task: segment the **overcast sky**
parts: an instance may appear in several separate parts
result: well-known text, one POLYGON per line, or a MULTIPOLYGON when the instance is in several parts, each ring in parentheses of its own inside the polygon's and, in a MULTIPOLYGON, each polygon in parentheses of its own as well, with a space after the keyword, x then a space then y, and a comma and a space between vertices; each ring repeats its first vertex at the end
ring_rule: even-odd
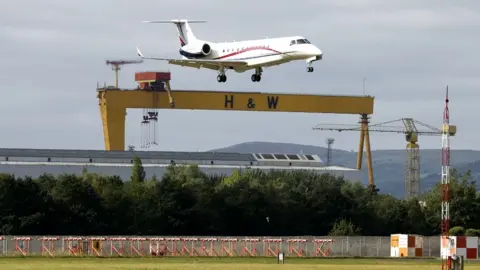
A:
MULTIPOLYGON (((140 21, 182 18, 208 20, 207 24, 191 25, 197 37, 213 41, 226 41, 296 35, 305 36, 323 51, 324 59, 314 63, 315 71, 307 74, 304 60, 266 69, 260 83, 250 82, 251 72, 241 73, 229 72, 227 83, 217 83, 215 71, 173 66, 161 61, 147 61, 140 65, 125 66, 120 73, 120 85, 135 88, 134 71, 169 69, 172 73, 172 88, 177 89, 281 92, 363 95, 363 77, 367 78, 367 93, 376 97, 375 112, 371 121, 376 123, 404 117, 410 117, 434 126, 441 126, 444 101, 445 84, 450 86, 451 123, 458 125, 459 134, 451 143, 453 149, 479 149, 480 81, 480 1, 410 0, 343 0, 339 1, 301 0, 296 1, 276 0, 272 10, 272 2, 249 0, 238 1, 198 0, 167 1, 151 0, 0 0, 0 125, 0 147, 35 148, 104 149, 104 144, 99 109, 95 91, 97 82, 113 85, 114 73, 105 63, 105 59, 137 59, 135 45, 139 44, 146 55, 178 57, 179 44, 175 25, 144 24, 140 21)), ((357 116, 303 114, 160 110, 157 135, 159 145, 151 150, 206 150, 248 141, 269 141, 308 144, 324 146, 326 137, 336 137, 335 147, 346 150, 357 149, 358 133, 313 131, 312 127, 319 123, 356 124, 357 116)), ((141 145, 141 110, 128 110, 126 144, 141 145)), ((402 134, 371 134, 374 149, 405 148, 402 134)), ((440 137, 420 137, 420 148, 440 148, 440 137)))

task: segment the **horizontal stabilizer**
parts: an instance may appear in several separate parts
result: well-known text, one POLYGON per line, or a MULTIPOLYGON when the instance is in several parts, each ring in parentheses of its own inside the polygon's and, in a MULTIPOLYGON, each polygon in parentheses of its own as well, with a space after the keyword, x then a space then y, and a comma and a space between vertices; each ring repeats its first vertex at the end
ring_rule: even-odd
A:
POLYGON ((143 21, 141 22, 148 23, 188 23, 205 23, 208 21, 204 20, 194 20, 178 19, 174 19, 172 20, 157 20, 143 21))

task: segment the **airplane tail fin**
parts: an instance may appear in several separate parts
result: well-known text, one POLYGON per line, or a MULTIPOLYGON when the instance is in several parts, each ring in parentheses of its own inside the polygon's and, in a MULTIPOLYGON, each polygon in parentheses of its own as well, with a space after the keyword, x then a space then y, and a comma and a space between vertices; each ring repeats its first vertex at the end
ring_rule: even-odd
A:
POLYGON ((208 21, 202 20, 195 20, 175 19, 173 20, 163 20, 145 21, 142 22, 146 23, 172 23, 176 25, 178 31, 178 35, 180 43, 182 47, 197 40, 190 27, 189 23, 203 23, 208 21))

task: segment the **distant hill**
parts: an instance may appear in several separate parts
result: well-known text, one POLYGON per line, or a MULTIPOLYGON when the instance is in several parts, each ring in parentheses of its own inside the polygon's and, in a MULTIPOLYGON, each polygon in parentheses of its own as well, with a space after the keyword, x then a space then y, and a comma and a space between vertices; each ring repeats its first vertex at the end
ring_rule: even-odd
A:
MULTIPOLYGON (((374 150, 372 153, 372 161, 374 169, 374 175, 376 184, 382 193, 389 193, 397 197, 404 197, 405 157, 405 150, 374 150)), ((322 159, 326 159, 327 148, 318 146, 284 143, 260 142, 247 142, 223 148, 210 150, 220 152, 257 153, 294 153, 315 154, 319 155, 322 159)), ((440 149, 420 149, 421 190, 423 191, 430 188, 440 180, 441 158, 441 153, 440 149)), ((470 169, 479 182, 480 180, 480 151, 470 150, 452 150, 451 155, 451 165, 462 172, 466 171, 470 169)), ((332 164, 353 168, 356 166, 357 152, 332 149, 332 164)), ((366 167, 365 156, 362 167, 363 178, 364 184, 368 183, 368 179, 366 167)))

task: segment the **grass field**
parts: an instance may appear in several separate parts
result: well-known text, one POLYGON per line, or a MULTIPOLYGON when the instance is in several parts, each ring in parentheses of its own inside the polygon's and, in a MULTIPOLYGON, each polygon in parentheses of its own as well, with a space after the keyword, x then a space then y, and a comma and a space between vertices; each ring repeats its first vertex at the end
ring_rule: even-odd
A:
MULTIPOLYGON (((436 260, 400 260, 378 259, 299 259, 287 258, 285 265, 280 265, 276 264, 276 258, 40 258, 36 257, 30 258, 0 258, 0 270, 21 269, 129 269, 227 269, 233 269, 237 270, 250 269, 322 269, 345 270, 354 269, 358 270, 369 269, 377 270, 412 269, 426 270, 441 269, 440 261, 436 260)), ((480 263, 467 263, 465 269, 469 270, 480 270, 480 263)))

